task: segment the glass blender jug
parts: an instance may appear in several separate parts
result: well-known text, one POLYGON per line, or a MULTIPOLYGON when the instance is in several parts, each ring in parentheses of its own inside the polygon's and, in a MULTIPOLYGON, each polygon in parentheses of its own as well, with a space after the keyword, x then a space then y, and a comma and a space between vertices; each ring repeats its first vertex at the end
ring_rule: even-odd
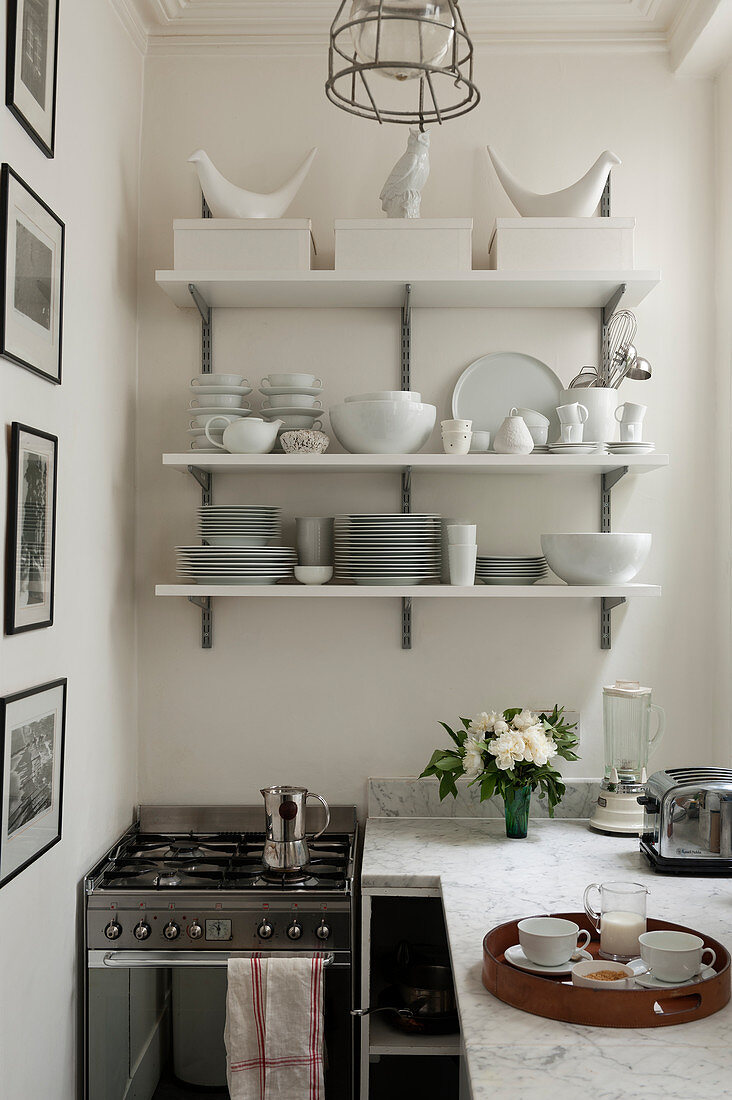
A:
POLYGON ((648 757, 660 742, 664 731, 665 717, 662 708, 651 701, 652 690, 636 681, 619 681, 603 689, 603 714, 605 769, 596 809, 590 823, 591 827, 600 831, 630 835, 640 834, 643 828, 643 811, 637 802, 637 795, 643 792, 643 785, 646 781, 648 757), (651 734, 651 716, 655 713, 655 729, 651 734))

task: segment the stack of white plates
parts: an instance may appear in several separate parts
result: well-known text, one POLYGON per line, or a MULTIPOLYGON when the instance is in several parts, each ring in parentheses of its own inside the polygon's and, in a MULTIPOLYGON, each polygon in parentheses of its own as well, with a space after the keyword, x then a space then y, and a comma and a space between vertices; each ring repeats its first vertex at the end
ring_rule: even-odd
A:
POLYGON ((611 454, 623 455, 646 454, 655 451, 655 443, 651 442, 618 442, 608 444, 608 449, 611 454))
POLYGON ((531 585, 546 576, 548 569, 545 557, 541 555, 536 557, 502 556, 478 556, 476 566, 476 579, 486 584, 501 585, 531 585))
POLYGON ((558 443, 550 444, 548 448, 552 454, 577 454, 582 455, 599 454, 603 454, 607 453, 608 445, 604 442, 590 441, 578 443, 558 443))
POLYGON ((177 573, 182 579, 211 584, 244 584, 259 585, 274 584, 279 580, 293 578, 296 559, 295 549, 286 547, 230 547, 185 546, 176 548, 177 560, 177 573))
POLYGON ((258 547, 270 545, 279 541, 281 533, 280 511, 279 507, 259 506, 207 506, 198 509, 198 535, 211 547, 258 547))
POLYGON ((441 530, 440 515, 434 514, 377 513, 341 515, 335 519, 335 570, 337 575, 363 585, 414 585, 430 581, 439 583, 441 563, 441 530))

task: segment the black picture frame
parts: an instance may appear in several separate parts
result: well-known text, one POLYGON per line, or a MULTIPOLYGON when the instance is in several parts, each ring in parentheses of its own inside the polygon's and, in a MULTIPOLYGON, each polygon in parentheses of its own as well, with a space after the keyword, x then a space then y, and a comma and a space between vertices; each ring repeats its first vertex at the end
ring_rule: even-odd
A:
POLYGON ((35 373, 54 384, 61 385, 65 248, 65 225, 55 213, 6 162, 0 170, 0 355, 35 373))
POLYGON ((58 843, 62 837, 64 760, 66 721, 67 678, 62 678, 0 698, 0 861, 0 889, 58 843))
POLYGON ((58 437, 16 422, 11 425, 5 591, 5 634, 15 634, 51 626, 54 619, 56 532, 56 511, 58 460, 58 437), (24 456, 36 455, 36 481, 44 474, 42 499, 32 499, 31 466, 24 456), (38 538, 42 520, 42 562, 39 570, 38 538), (39 441, 35 452, 30 445, 33 440, 39 441), (45 471, 43 459, 47 460, 45 471))
POLYGON ((55 153, 59 17, 59 0, 7 0, 6 101, 6 105, 19 123, 47 158, 53 158, 55 153))

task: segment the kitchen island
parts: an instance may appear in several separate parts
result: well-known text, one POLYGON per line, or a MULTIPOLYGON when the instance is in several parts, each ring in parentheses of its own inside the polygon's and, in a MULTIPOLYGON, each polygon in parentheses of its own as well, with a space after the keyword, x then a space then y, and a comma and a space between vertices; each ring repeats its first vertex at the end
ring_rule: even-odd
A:
POLYGON ((642 1029, 593 1028, 553 1021, 516 1010, 493 997, 481 984, 482 938, 490 928, 507 920, 535 914, 581 910, 583 890, 591 882, 621 880, 642 882, 649 888, 648 916, 688 925, 732 948, 732 878, 660 876, 654 873, 639 853, 637 839, 603 836, 589 831, 586 820, 532 820, 526 840, 506 840, 503 821, 462 818, 369 818, 366 828, 361 879, 363 894, 422 891, 441 894, 460 1016, 464 1072, 473 1100, 587 1100, 629 1100, 691 1100, 702 1096, 732 1096, 732 1002, 714 1016, 684 1025, 642 1029))

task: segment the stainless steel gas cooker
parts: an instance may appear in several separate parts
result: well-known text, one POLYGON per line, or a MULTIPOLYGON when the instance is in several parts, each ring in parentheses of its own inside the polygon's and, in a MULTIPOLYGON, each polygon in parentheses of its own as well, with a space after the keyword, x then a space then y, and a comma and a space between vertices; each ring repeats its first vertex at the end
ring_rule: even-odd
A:
MULTIPOLYGON (((326 1096, 345 1100, 352 1095, 351 963, 353 952, 352 898, 357 837, 355 807, 332 807, 330 827, 319 840, 309 841, 310 861, 299 873, 268 872, 263 865, 263 815, 260 807, 184 807, 142 806, 137 821, 90 871, 85 880, 87 964, 86 1093, 88 1100, 117 1100, 131 1093, 148 1098, 184 1096, 186 1088, 217 1089, 226 1097, 223 1039, 227 958, 257 953, 326 953, 325 1040, 328 1056, 326 1096)), ((318 810, 313 810, 312 832, 320 827, 318 810)))

